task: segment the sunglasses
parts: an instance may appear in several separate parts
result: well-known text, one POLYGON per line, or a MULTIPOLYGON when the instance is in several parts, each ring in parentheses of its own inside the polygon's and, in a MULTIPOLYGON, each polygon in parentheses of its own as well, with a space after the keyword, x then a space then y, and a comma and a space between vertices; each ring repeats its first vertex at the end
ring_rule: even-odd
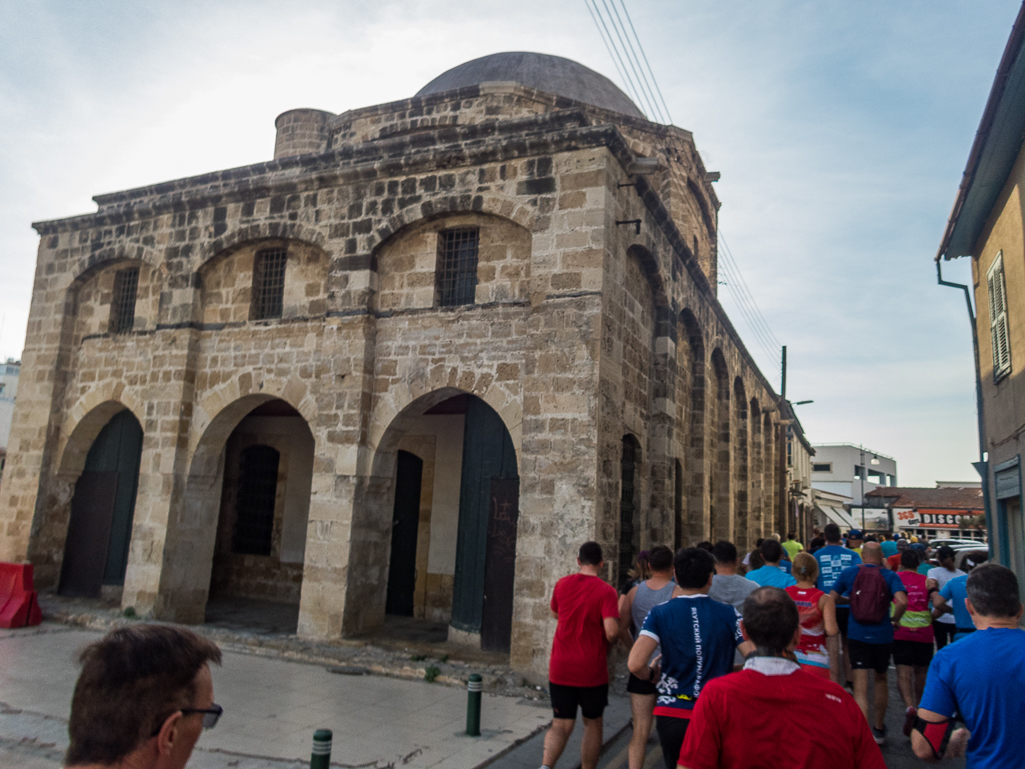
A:
MULTIPOLYGON (((203 714, 202 725, 202 729, 209 729, 214 727, 223 713, 223 707, 213 702, 211 708, 205 709, 187 708, 179 709, 183 716, 200 713, 203 714)), ((160 732, 160 728, 153 732, 152 737, 157 736, 160 732)))
POLYGON ((213 702, 210 708, 206 709, 184 708, 179 711, 184 715, 182 716, 199 713, 203 714, 202 725, 203 729, 209 729, 214 727, 223 713, 223 707, 213 702))

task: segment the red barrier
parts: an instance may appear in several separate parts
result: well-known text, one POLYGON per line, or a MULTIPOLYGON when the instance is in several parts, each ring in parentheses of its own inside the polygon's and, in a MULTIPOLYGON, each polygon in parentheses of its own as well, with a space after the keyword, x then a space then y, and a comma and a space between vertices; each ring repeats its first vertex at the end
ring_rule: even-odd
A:
POLYGON ((41 624, 42 616, 36 592, 33 588, 33 564, 0 562, 0 628, 16 628, 41 624))

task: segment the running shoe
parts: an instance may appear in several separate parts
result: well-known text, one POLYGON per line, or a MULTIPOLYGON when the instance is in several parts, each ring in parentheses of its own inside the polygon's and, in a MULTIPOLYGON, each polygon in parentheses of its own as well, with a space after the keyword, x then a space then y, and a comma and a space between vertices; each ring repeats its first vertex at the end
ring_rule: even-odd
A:
POLYGON ((917 709, 913 707, 908 707, 906 710, 905 721, 903 727, 903 734, 909 738, 917 716, 917 709))
POLYGON ((886 729, 885 725, 881 730, 873 726, 872 729, 873 738, 878 745, 882 745, 885 743, 886 735, 886 729))

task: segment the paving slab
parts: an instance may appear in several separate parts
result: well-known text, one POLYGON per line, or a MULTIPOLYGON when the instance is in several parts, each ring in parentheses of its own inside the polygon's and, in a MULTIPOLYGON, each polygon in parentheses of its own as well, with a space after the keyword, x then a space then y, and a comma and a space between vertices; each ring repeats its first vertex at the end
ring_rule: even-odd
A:
MULTIPOLYGON (((378 676, 333 675, 323 666, 226 650, 222 666, 212 669, 216 700, 226 710, 217 727, 203 733, 189 767, 248 767, 308 765, 313 730, 326 727, 334 730, 333 764, 341 767, 356 766, 372 769, 403 765, 412 769, 469 769, 480 765, 541 730, 551 721, 548 702, 485 693, 482 704, 482 736, 473 738, 465 736, 466 692, 458 688, 378 676)), ((44 622, 40 627, 0 632, 0 764, 56 767, 67 745, 66 724, 78 669, 74 657, 82 646, 101 637, 102 633, 44 622)))

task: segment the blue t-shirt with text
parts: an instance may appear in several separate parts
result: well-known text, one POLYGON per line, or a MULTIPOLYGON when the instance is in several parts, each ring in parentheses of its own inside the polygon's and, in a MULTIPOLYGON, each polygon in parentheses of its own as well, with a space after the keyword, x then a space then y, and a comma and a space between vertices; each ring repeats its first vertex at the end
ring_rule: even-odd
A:
MULTIPOLYGON (((852 611, 849 616, 847 632, 849 639, 866 643, 879 644, 888 644, 893 642, 893 626, 888 616, 882 622, 875 624, 866 624, 858 623, 852 611)), ((891 594, 891 601, 894 594, 901 592, 906 594, 906 590, 899 576, 894 572, 874 564, 865 564, 858 566, 853 566, 843 571, 831 589, 848 598, 860 568, 880 569, 891 594)))
POLYGON ((735 647, 744 641, 740 625, 740 615, 732 606, 711 600, 705 595, 677 597, 652 608, 646 618, 640 635, 651 637, 662 645, 661 676, 657 685, 658 695, 655 708, 669 708, 680 711, 680 717, 689 717, 703 685, 712 679, 732 672, 735 647))
POLYGON ((1020 731, 1025 719, 1025 632, 1019 629, 987 628, 966 636, 961 640, 936 652, 929 669, 920 707, 949 718, 957 714, 971 733, 967 754, 967 766, 973 769, 1021 769, 1023 758, 1020 731))
POLYGON ((851 550, 838 545, 829 545, 816 551, 814 555, 819 565, 819 575, 817 581, 817 588, 828 593, 844 569, 861 564, 862 560, 859 554, 851 550))
POLYGON ((967 596, 966 586, 968 575, 952 578, 945 584, 940 593, 952 610, 956 627, 960 629, 974 629, 974 622, 965 605, 965 600, 967 596))

